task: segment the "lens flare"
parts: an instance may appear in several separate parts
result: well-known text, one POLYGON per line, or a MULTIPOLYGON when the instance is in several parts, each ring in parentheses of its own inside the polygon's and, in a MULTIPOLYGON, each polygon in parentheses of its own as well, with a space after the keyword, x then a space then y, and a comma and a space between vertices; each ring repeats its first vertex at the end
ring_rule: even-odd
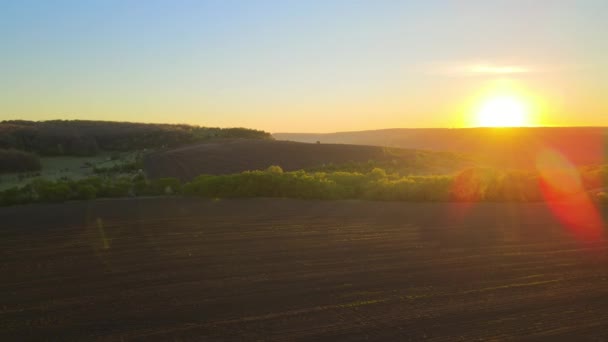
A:
POLYGON ((538 154, 536 165, 540 176, 540 183, 541 191, 549 208, 565 227, 572 231, 577 238, 586 241, 598 240, 602 237, 603 225, 603 220, 596 207, 584 189, 579 172, 569 160, 556 150, 545 149, 538 154))

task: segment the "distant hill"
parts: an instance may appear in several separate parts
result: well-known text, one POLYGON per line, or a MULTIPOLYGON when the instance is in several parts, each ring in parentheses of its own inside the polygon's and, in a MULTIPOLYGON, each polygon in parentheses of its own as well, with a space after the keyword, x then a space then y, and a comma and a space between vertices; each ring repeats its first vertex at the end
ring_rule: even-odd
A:
POLYGON ((228 174, 251 170, 265 169, 272 165, 279 165, 286 171, 315 168, 331 165, 341 165, 351 163, 366 163, 372 161, 402 169, 407 172, 416 173, 447 173, 456 171, 473 164, 471 160, 453 153, 442 153, 382 147, 339 144, 313 144, 282 141, 237 139, 233 140, 195 144, 167 151, 156 152, 145 157, 144 164, 146 172, 150 178, 175 177, 185 180, 190 180, 201 174, 228 174))
POLYGON ((303 142, 339 143, 384 146, 417 149, 458 152, 477 156, 487 163, 497 166, 520 168, 533 168, 538 155, 545 149, 552 149, 560 152, 576 165, 605 164, 608 139, 608 129, 601 127, 562 127, 556 128, 542 127, 526 128, 476 128, 454 129, 390 129, 367 131, 331 133, 325 134, 291 133, 277 133, 273 135, 276 139, 303 142))

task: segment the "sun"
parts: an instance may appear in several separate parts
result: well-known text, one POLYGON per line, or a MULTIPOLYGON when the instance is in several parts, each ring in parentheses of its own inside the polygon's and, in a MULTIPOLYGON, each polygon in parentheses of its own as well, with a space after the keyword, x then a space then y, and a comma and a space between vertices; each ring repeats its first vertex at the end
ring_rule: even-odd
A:
POLYGON ((514 96, 504 95, 489 98, 482 103, 477 112, 477 124, 482 127, 513 127, 530 126, 530 115, 528 106, 524 100, 514 96))

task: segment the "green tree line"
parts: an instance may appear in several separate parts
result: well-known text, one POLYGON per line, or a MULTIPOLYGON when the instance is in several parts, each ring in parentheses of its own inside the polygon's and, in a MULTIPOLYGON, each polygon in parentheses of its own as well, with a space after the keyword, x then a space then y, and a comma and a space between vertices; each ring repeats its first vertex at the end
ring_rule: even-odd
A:
MULTIPOLYGON (((310 199, 354 199, 400 201, 542 201, 541 180, 535 173, 518 171, 505 171, 483 168, 474 168, 465 170, 455 175, 421 176, 404 176, 386 173, 384 169, 376 168, 367 173, 337 171, 333 172, 310 172, 302 171, 284 172, 279 166, 272 166, 263 171, 250 171, 229 175, 202 175, 189 182, 183 183, 174 178, 166 178, 150 180, 139 174, 135 176, 107 177, 100 176, 79 180, 66 179, 55 181, 38 179, 25 186, 11 189, 0 192, 0 205, 9 205, 40 202, 54 202, 100 198, 170 195, 181 195, 213 198, 282 197, 310 199)), ((593 183, 599 178, 608 181, 608 167, 594 169, 593 183)), ((598 200, 608 196, 599 194, 598 200)))

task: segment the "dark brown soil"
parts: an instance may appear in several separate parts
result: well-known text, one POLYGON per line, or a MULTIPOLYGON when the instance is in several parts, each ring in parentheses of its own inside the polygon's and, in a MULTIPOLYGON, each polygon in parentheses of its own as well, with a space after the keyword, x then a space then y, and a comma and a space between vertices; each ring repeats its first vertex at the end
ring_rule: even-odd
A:
POLYGON ((35 205, 0 209, 0 340, 222 340, 326 340, 376 340, 399 341, 427 339, 441 341, 491 339, 599 340, 608 338, 608 262, 605 239, 582 242, 568 229, 559 224, 544 204, 422 204, 346 201, 333 202, 266 199, 208 201, 191 199, 161 198, 76 202, 57 205, 35 205))
POLYGON ((241 139, 197 144, 167 151, 159 152, 147 156, 144 162, 147 175, 152 178, 169 177, 175 177, 184 180, 190 180, 201 174, 227 174, 238 173, 249 170, 263 170, 272 165, 277 165, 288 171, 317 167, 327 164, 334 164, 338 165, 351 162, 365 163, 371 160, 378 161, 400 161, 407 165, 409 161, 423 172, 437 172, 442 173, 457 170, 466 165, 473 165, 470 161, 450 153, 441 153, 370 146, 335 144, 314 144, 283 141, 259 140, 247 140, 241 139), (419 165, 422 157, 426 160, 425 165, 419 165))

